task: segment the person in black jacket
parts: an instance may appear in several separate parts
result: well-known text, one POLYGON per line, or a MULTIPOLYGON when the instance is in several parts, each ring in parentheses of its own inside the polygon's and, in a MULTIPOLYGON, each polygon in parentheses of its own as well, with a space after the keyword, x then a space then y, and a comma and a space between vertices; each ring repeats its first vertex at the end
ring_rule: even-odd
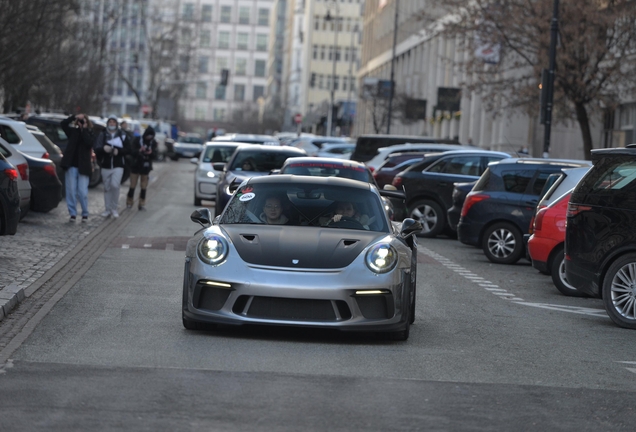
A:
POLYGON ((153 128, 148 126, 144 132, 142 137, 135 137, 132 146, 132 152, 133 162, 131 167, 130 186, 127 196, 127 208, 131 208, 133 204, 135 191, 138 179, 140 181, 140 192, 138 206, 138 210, 144 210, 145 206, 146 190, 148 185, 149 173, 152 169, 152 159, 157 151, 157 143, 155 139, 155 132, 153 128))
POLYGON ((77 200, 79 199, 82 211, 82 222, 86 222, 89 214, 88 207, 88 188, 90 177, 92 173, 92 166, 91 162, 93 139, 93 126, 89 118, 83 114, 72 115, 61 122, 61 126, 68 138, 68 143, 63 155, 61 162, 61 166, 65 171, 65 188, 67 205, 70 216, 70 222, 75 222, 77 214, 77 200))
POLYGON ((125 156, 130 153, 130 141, 128 137, 118 126, 117 118, 112 117, 107 120, 107 128, 99 136, 95 142, 94 148, 101 170, 104 188, 105 211, 100 215, 103 217, 110 217, 119 218, 118 205, 121 181, 124 172, 125 162, 125 156))

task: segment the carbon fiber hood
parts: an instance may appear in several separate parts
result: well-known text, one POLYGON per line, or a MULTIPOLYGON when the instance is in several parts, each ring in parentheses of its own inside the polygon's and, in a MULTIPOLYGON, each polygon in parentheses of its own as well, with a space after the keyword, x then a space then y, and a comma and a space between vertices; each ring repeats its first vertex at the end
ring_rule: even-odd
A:
POLYGON ((235 225, 223 225, 222 229, 226 232, 243 260, 250 264, 280 267, 291 267, 321 269, 331 269, 347 267, 363 251, 365 247, 377 239, 385 237, 386 233, 330 228, 299 227, 261 225, 257 226, 235 225))

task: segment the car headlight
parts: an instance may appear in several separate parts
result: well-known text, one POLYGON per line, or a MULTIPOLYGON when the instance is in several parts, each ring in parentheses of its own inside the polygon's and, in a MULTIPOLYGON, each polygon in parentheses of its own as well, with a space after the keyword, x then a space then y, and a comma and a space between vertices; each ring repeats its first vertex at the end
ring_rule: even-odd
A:
POLYGON ((366 253, 365 262, 368 268, 375 273, 381 274, 389 272, 396 266, 398 259, 398 255, 394 247, 388 244, 377 244, 370 248, 366 253))
POLYGON ((221 264, 226 259, 229 249, 227 241, 222 237, 215 234, 205 235, 203 239, 199 242, 198 248, 198 254, 201 260, 208 264, 215 265, 221 264))
POLYGON ((199 177, 203 177, 214 178, 215 176, 214 172, 203 169, 199 169, 198 171, 198 175, 199 177))

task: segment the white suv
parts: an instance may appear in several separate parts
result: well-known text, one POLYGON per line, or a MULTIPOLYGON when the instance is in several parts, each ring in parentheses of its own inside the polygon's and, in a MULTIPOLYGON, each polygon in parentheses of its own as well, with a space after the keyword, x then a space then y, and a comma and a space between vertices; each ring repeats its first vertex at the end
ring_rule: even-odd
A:
POLYGON ((6 117, 0 117, 0 136, 17 150, 30 156, 38 158, 49 158, 48 152, 29 131, 25 123, 23 122, 13 120, 6 117))

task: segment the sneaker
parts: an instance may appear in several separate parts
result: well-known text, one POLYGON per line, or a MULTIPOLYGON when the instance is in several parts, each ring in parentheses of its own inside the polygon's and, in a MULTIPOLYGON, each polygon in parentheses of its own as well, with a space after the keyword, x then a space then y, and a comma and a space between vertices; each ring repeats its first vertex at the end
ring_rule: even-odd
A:
POLYGON ((81 222, 84 223, 86 223, 88 221, 88 217, 86 216, 82 216, 81 222))
POLYGON ((99 215, 106 218, 110 217, 111 213, 112 212, 106 211, 103 212, 99 215))
POLYGON ((75 223, 76 221, 76 216, 70 216, 69 222, 71 223, 75 223))
POLYGON ((119 216, 118 212, 115 210, 113 210, 112 213, 113 218, 118 218, 119 216))

